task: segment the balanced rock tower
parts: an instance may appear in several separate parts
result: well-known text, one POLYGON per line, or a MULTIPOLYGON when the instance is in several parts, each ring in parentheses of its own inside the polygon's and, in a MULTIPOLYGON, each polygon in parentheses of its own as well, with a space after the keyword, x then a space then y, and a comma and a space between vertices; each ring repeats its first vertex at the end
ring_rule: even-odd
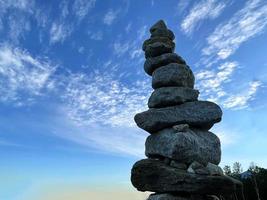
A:
POLYGON ((145 153, 148 158, 141 160, 134 164, 131 175, 132 184, 140 191, 147 191, 154 192, 147 200, 184 200, 229 199, 243 199, 242 192, 242 184, 238 181, 224 175, 221 168, 218 165, 221 159, 221 148, 219 138, 209 130, 214 124, 221 121, 222 112, 219 106, 214 103, 206 101, 198 101, 199 92, 194 87, 195 78, 190 68, 182 58, 174 52, 175 44, 173 41, 175 37, 172 31, 168 29, 164 21, 160 20, 150 28, 151 37, 144 42, 143 47, 146 59, 144 66, 145 72, 152 77, 152 86, 154 90, 148 101, 149 110, 137 114, 134 119, 137 125, 144 130, 151 134, 146 140, 145 147, 145 153))

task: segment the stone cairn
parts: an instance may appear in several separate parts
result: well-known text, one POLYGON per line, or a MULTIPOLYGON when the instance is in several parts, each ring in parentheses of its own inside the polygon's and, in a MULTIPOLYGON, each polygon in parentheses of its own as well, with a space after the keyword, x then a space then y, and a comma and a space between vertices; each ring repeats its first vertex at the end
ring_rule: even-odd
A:
POLYGON ((168 29, 164 21, 160 20, 150 28, 151 37, 143 43, 143 48, 146 59, 144 66, 145 72, 152 77, 152 86, 154 90, 148 101, 149 110, 139 113, 135 117, 135 122, 141 128, 150 133, 150 136, 146 139, 145 148, 145 153, 148 158, 136 162, 132 168, 131 177, 132 184, 140 191, 149 191, 154 193, 149 196, 148 200, 191 200, 222 199, 243 199, 242 187, 242 183, 236 180, 224 175, 222 170, 218 165, 221 159, 221 148, 219 138, 209 130, 214 124, 221 121, 222 112, 219 106, 214 103, 206 101, 198 101, 199 92, 194 87, 195 78, 191 70, 184 60, 178 55, 174 53, 175 45, 173 41, 175 37, 172 31, 168 29))

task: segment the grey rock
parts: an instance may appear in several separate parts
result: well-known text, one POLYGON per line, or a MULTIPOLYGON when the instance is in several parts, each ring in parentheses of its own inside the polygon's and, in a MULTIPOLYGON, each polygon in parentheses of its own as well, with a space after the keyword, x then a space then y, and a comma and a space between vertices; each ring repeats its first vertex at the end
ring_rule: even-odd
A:
POLYGON ((190 68, 186 65, 174 63, 173 63, 166 65, 159 68, 154 71, 152 75, 152 87, 155 89, 162 87, 168 87, 172 86, 179 87, 186 87, 193 88, 194 86, 195 79, 193 73, 190 68))
MULTIPOLYGON (((204 167, 202 163, 201 165, 198 161, 193 161, 189 166, 189 168, 192 168, 193 170, 200 169, 204 167)), ((217 138, 217 136, 213 134, 212 135, 213 138, 210 138, 211 140, 216 138, 216 139, 220 146, 220 144, 219 138, 217 138)), ((203 137, 203 133, 202 131, 202 135, 203 137)), ((207 132, 210 133, 212 132, 207 132)), ((204 142, 203 140, 202 142, 204 142)), ((205 135, 204 136, 205 138, 205 135)))
POLYGON ((201 175, 209 175, 209 171, 205 168, 202 168, 194 170, 195 173, 201 175))
POLYGON ((206 167, 210 174, 211 175, 223 175, 224 174, 222 169, 217 165, 212 163, 208 163, 206 167))
POLYGON ((172 31, 167 29, 167 27, 163 20, 160 20, 150 28, 151 37, 160 37, 158 36, 163 37, 161 36, 167 37, 172 40, 174 40, 175 37, 172 31))
POLYGON ((198 98, 199 92, 200 91, 185 87, 163 87, 156 89, 151 95, 148 101, 148 107, 151 108, 165 107, 170 106, 177 105, 181 104, 185 102, 196 101, 198 98))
POLYGON ((186 170, 187 169, 187 165, 184 163, 179 162, 175 160, 173 160, 170 162, 170 166, 171 166, 178 169, 182 170, 186 170))
POLYGON ((155 193, 157 194, 151 194, 147 200, 207 200, 207 198, 203 195, 177 195, 166 193, 160 193, 162 194, 158 193, 159 194, 155 193))
POLYGON ((208 195, 207 198, 207 200, 220 200, 220 198, 214 195, 208 195))
POLYGON ((190 127, 196 127, 200 128, 204 130, 208 130, 216 123, 221 121, 222 112, 219 106, 214 103, 206 101, 196 101, 194 102, 187 102, 181 105, 163 108, 152 108, 144 112, 135 115, 134 119, 137 125, 144 130, 150 133, 154 133, 165 128, 171 127, 175 125, 188 123, 190 127))
POLYGON ((146 59, 145 63, 144 64, 144 69, 147 74, 152 75, 153 72, 158 68, 162 66, 167 65, 171 63, 186 64, 186 63, 183 58, 178 55, 175 53, 167 53, 156 57, 146 59))
POLYGON ((171 159, 169 158, 164 158, 164 163, 167 165, 169 165, 171 161, 171 159))
POLYGON ((187 170, 188 173, 193 173, 194 175, 195 172, 190 166, 187 170))
POLYGON ((166 53, 173 53, 175 46, 176 45, 172 42, 173 43, 164 43, 160 42, 157 42, 147 45, 145 53, 145 56, 146 58, 159 56, 166 53))
POLYGON ((184 132, 188 131, 189 127, 189 125, 187 124, 178 124, 180 125, 176 125, 172 127, 176 133, 179 132, 184 132))
POLYGON ((166 30, 167 30, 167 27, 164 21, 162 20, 157 21, 154 25, 152 25, 150 29, 150 33, 151 33, 157 30, 157 29, 166 30))
POLYGON ((236 188, 234 183, 229 177, 223 176, 206 176, 188 173, 182 170, 180 170, 164 164, 163 162, 156 160, 149 159, 145 159, 137 162, 133 167, 131 173, 131 181, 134 186, 140 191, 149 191, 161 193, 176 193, 199 194, 207 194, 212 195, 234 193, 236 188))
POLYGON ((194 163, 189 166, 194 170, 200 168, 202 168, 209 162, 217 164, 220 162, 221 156, 220 140, 216 135, 211 132, 198 130, 196 129, 185 132, 181 132, 177 133, 172 129, 163 129, 157 133, 150 135, 146 140, 145 147, 145 152, 146 156, 150 158, 159 157, 163 156, 177 161, 177 162, 189 164, 194 163))
POLYGON ((167 45, 175 45, 175 43, 173 41, 166 37, 153 37, 155 38, 150 38, 144 41, 142 48, 144 52, 145 51, 147 50, 147 46, 153 44, 157 42, 169 44, 167 45))
POLYGON ((156 29, 158 30, 153 31, 151 34, 151 38, 156 37, 167 37, 171 40, 174 40, 175 38, 175 37, 174 33, 170 30, 156 29))

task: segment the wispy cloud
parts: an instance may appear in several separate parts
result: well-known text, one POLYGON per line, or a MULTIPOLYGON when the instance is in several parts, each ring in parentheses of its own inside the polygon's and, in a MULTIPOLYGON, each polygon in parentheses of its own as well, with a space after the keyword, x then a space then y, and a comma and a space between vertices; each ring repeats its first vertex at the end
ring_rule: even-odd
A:
POLYGON ((191 34, 192 32, 201 22, 202 21, 206 19, 213 19, 219 16, 222 12, 226 5, 226 3, 221 2, 217 0, 202 0, 194 5, 187 16, 182 20, 181 27, 182 31, 187 34, 191 34))
POLYGON ((109 10, 104 16, 103 21, 104 24, 108 25, 112 25, 116 18, 117 18, 117 14, 118 14, 117 12, 113 10, 109 10))
POLYGON ((219 25, 211 35, 207 39, 208 44, 202 51, 203 55, 215 56, 219 59, 226 59, 231 55, 239 48, 241 44, 261 33, 265 30, 267 23, 267 2, 263 0, 250 0, 246 2, 244 7, 236 13, 234 15, 230 20, 219 25))
POLYGON ((97 0, 75 0, 75 1, 73 5, 73 10, 75 14, 79 19, 80 20, 82 20, 88 13, 92 8, 94 8, 96 1, 97 0))
POLYGON ((59 42, 61 42, 62 43, 67 37, 71 35, 72 31, 72 27, 69 25, 59 22, 53 22, 53 23, 50 30, 50 43, 53 44, 59 42))
POLYGON ((32 57, 28 52, 19 48, 14 48, 8 45, 3 45, 3 43, 0 47, 0 93, 1 91, 0 101, 9 103, 10 102, 16 103, 18 105, 26 103, 28 101, 33 101, 34 96, 42 94, 42 89, 46 88, 53 87, 50 77, 56 69, 45 59, 32 57))
POLYGON ((220 98, 226 95, 226 93, 223 88, 223 84, 224 84, 231 81, 231 77, 234 71, 238 66, 238 62, 227 62, 221 65, 220 65, 218 69, 200 70, 200 71, 196 73, 197 86, 201 91, 201 96, 213 101, 219 101, 220 98))
POLYGON ((233 95, 229 97, 223 102, 223 106, 226 108, 238 109, 242 109, 248 107, 248 104, 251 99, 252 101, 256 93, 262 84, 261 82, 257 81, 251 81, 250 83, 249 81, 249 85, 248 89, 244 90, 241 94, 233 95))
POLYGON ((239 64, 236 62, 226 62, 218 67, 218 69, 208 70, 202 70, 196 73, 196 78, 197 82, 196 87, 199 88, 202 97, 211 101, 214 101, 220 104, 225 108, 230 109, 242 109, 248 107, 249 102, 253 99, 257 91, 262 84, 260 81, 252 81, 245 85, 246 89, 243 91, 234 93, 232 89, 227 89, 227 83, 230 83, 232 80, 232 76, 235 70, 239 68, 239 64))
POLYGON ((82 74, 73 74, 69 77, 65 95, 62 97, 67 104, 67 112, 70 118, 80 124, 93 124, 98 123, 106 125, 128 127, 134 125, 133 118, 136 113, 145 109, 150 89, 150 84, 142 81, 137 81, 133 86, 129 86, 122 83, 117 79, 118 75, 114 75, 110 72, 104 73, 96 72, 89 76, 82 74))
POLYGON ((103 38, 103 32, 102 31, 98 31, 92 32, 94 31, 88 31, 88 36, 89 34, 90 39, 95 40, 102 40, 103 38))

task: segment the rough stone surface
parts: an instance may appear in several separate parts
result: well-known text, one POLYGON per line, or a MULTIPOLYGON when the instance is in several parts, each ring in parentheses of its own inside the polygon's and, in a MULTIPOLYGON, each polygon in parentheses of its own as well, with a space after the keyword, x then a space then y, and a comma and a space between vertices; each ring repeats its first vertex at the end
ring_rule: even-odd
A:
POLYGON ((188 131, 189 127, 189 125, 187 124, 180 124, 178 125, 174 125, 172 128, 174 129, 175 133, 180 132, 184 132, 188 131))
POLYGON ((152 108, 144 112, 136 114, 134 118, 135 121, 138 126, 143 129, 150 133, 154 133, 165 128, 180 124, 189 124, 190 127, 196 127, 200 128, 204 130, 209 130, 213 125, 213 124, 221 121, 222 112, 219 106, 214 103, 206 101, 197 101, 193 102, 187 102, 181 105, 163 108, 152 108))
POLYGON ((152 25, 149 31, 151 32, 149 33, 153 33, 155 30, 159 29, 163 30, 161 29, 166 30, 167 30, 167 27, 164 21, 162 20, 157 21, 154 25, 152 25))
POLYGON ((186 132, 181 132, 175 133, 174 129, 163 129, 157 133, 150 135, 147 139, 145 145, 146 149, 145 150, 146 157, 153 158, 160 156, 166 157, 177 161, 181 163, 192 164, 188 167, 192 167, 193 170, 206 166, 208 162, 219 164, 221 157, 220 139, 216 135, 211 132, 196 129, 190 130, 190 129, 186 132))
POLYGON ((211 175, 223 175, 224 174, 223 171, 219 166, 212 163, 208 163, 206 167, 210 174, 211 175))
POLYGON ((161 193, 163 194, 151 194, 147 200, 208 200, 204 195, 200 196, 202 195, 177 195, 165 193, 161 193))
POLYGON ((195 101, 198 99, 199 92, 200 91, 189 88, 183 87, 163 87, 156 89, 151 95, 148 101, 148 107, 151 108, 155 108, 164 107, 182 104, 182 103, 186 102, 195 101))
POLYGON ((170 162, 170 166, 174 167, 181 170, 186 170, 187 169, 187 165, 184 163, 179 162, 175 160, 173 160, 170 162))
POLYGON ((188 173, 187 173, 182 170, 176 169, 170 166, 166 165, 162 162, 157 160, 149 159, 146 159, 136 162, 132 169, 131 180, 133 185, 140 191, 149 191, 163 193, 177 193, 200 194, 206 194, 210 195, 234 193, 236 188, 235 184, 231 178, 224 176, 206 176, 188 173))
POLYGON ((198 169, 194 170, 194 171, 196 174, 205 175, 209 175, 209 171, 205 168, 202 168, 198 169))
POLYGON ((168 44, 169 43, 156 42, 148 45, 147 45, 145 53, 145 56, 146 58, 159 56, 166 53, 173 53, 175 46, 175 44, 173 42, 168 44))
POLYGON ((164 36, 170 38, 172 40, 176 39, 175 38, 175 37, 172 31, 167 29, 167 27, 163 20, 160 20, 150 28, 151 37, 155 37, 164 36))
MULTIPOLYGON (((147 74, 152 75, 152 74, 156 69, 165 65, 167 65, 171 63, 186 64, 182 57, 181 57, 175 53, 168 53, 155 57, 146 59, 145 63, 144 64, 144 69, 147 74)), ((147 43, 150 42, 149 40, 147 43)), ((152 40, 151 38, 150 40, 152 40)))
POLYGON ((155 89, 162 87, 169 87, 173 86, 178 87, 186 87, 193 88, 194 86, 195 79, 193 74, 190 68, 186 65, 174 63, 173 63, 166 65, 159 68, 155 70, 152 74, 152 87, 155 89))
MULTIPOLYGON (((166 37, 153 37, 155 38, 150 38, 144 41, 143 45, 142 46, 143 51, 146 51, 147 50, 147 46, 148 46, 157 42, 169 44, 167 45, 174 45, 175 47, 175 43, 173 41, 166 37)), ((150 59, 149 57, 148 59, 150 59)))

